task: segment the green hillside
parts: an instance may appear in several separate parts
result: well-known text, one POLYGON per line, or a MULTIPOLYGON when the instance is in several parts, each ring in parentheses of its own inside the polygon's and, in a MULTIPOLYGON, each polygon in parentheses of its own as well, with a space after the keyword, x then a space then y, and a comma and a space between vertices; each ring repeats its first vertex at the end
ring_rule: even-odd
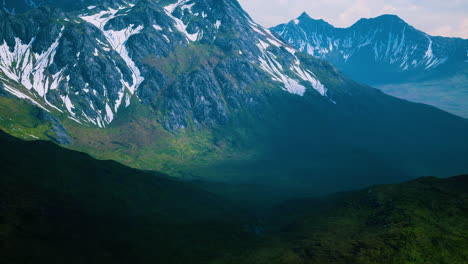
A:
POLYGON ((259 246, 232 263, 280 263, 285 264, 334 263, 338 264, 351 263, 368 264, 405 263, 412 264, 435 263, 468 263, 468 175, 448 179, 424 178, 401 184, 377 186, 358 191, 338 194, 318 199, 307 199, 290 201, 278 207, 274 216, 277 232, 259 246))
POLYGON ((0 181, 0 263, 153 263, 154 259, 161 263, 203 263, 222 254, 228 248, 241 246, 250 239, 246 227, 250 221, 242 212, 219 197, 197 189, 189 184, 168 179, 163 175, 134 170, 112 161, 98 161, 85 154, 64 149, 52 143, 43 141, 29 142, 18 140, 1 132, 0 162, 2 171, 0 181))
POLYGON ((424 178, 401 184, 376 186, 362 190, 315 198, 291 200, 278 205, 270 212, 268 203, 255 202, 255 199, 264 199, 266 194, 254 193, 261 189, 247 188, 239 191, 237 187, 207 185, 206 189, 217 190, 218 195, 198 189, 194 184, 168 179, 164 175, 132 169, 111 161, 96 160, 85 154, 65 149, 47 141, 22 141, 1 132, 0 165, 2 170, 0 181, 0 263, 214 263, 218 264, 239 263, 270 264, 325 263, 465 263, 468 259, 468 175, 446 179, 424 178), (242 207, 233 200, 242 201, 242 207))

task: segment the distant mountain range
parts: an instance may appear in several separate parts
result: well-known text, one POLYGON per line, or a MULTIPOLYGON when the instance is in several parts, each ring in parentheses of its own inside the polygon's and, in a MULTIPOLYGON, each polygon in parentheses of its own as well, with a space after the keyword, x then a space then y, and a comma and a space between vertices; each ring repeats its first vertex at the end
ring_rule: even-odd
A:
MULTIPOLYGON (((30 7, 21 12, 0 11, 0 127, 9 133, 27 139, 51 140, 102 159, 113 159, 136 168, 161 171, 175 177, 274 185, 291 192, 292 185, 299 191, 327 192, 409 179, 423 175, 456 175, 468 171, 468 121, 426 105, 415 104, 386 95, 378 90, 353 81, 328 62, 297 50, 254 21, 235 0, 205 0, 75 1, 68 6, 62 1, 50 1, 38 8, 30 7)), ((437 45, 433 44, 435 54, 428 65, 437 60, 437 45)), ((441 62, 430 67, 441 67, 441 62)))
POLYGON ((392 86, 382 90, 387 91, 392 88, 392 94, 400 97, 434 105, 446 110, 468 117, 468 104, 464 103, 468 100, 468 56, 468 40, 459 38, 434 37, 416 29, 395 15, 384 15, 374 18, 360 20, 350 27, 346 28, 336 28, 324 21, 311 18, 307 13, 303 13, 300 17, 287 23, 276 26, 272 30, 297 49, 319 58, 328 60, 340 69, 343 73, 360 82, 378 87, 388 85, 392 86), (429 91, 420 86, 427 86, 427 83, 435 83, 439 90, 433 90, 429 91), (457 84, 453 85, 453 80, 457 80, 457 84), (463 105, 457 108, 457 103, 463 105), (411 96, 412 93, 420 96, 411 96), (448 94, 445 98, 443 92, 448 94), (446 107, 451 104, 455 106, 446 107))
POLYGON ((454 72, 468 68, 467 56, 468 40, 457 38, 434 37, 416 29, 395 15, 384 15, 374 18, 360 20, 350 27, 346 28, 336 28, 323 20, 315 20, 306 13, 286 24, 282 24, 271 29, 280 35, 289 43, 299 50, 319 58, 327 59, 352 78, 368 84, 377 84, 423 80, 450 75, 454 72))

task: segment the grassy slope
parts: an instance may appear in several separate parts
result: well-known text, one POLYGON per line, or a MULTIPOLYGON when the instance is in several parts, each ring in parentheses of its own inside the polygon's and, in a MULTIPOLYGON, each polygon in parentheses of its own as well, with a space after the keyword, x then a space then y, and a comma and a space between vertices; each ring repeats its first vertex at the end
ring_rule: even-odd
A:
POLYGON ((278 206, 267 221, 254 221, 238 207, 218 196, 202 191, 184 182, 169 180, 162 175, 135 170, 111 161, 98 161, 85 154, 63 149, 49 142, 40 141, 32 142, 22 141, 1 133, 0 161, 2 169, 0 182, 0 263, 124 263, 214 263, 218 264, 245 263, 261 264, 334 263, 465 263, 468 257, 468 206, 468 175, 447 179, 423 178, 403 184, 378 186, 359 191, 338 194, 321 198, 293 200, 278 206), (254 237, 255 231, 263 234, 254 237))
POLYGON ((0 263, 89 263, 149 263, 155 260, 161 263, 203 263, 222 254, 228 248, 242 246, 250 240, 245 227, 248 219, 243 213, 219 197, 197 189, 186 183, 170 180, 161 175, 134 170, 111 161, 98 161, 85 154, 64 149, 45 141, 32 142, 22 141, 1 133, 0 161, 2 170, 0 181, 0 263))
MULTIPOLYGON (((120 112, 115 121, 106 129, 84 126, 67 119, 61 119, 74 143, 70 148, 89 153, 98 159, 112 159, 135 168, 161 171, 170 175, 184 178, 198 178, 254 184, 270 185, 283 188, 287 196, 293 186, 304 189, 293 192, 326 192, 351 189, 373 184, 400 181, 422 175, 452 175, 464 172, 458 169, 465 158, 462 141, 456 149, 453 142, 459 139, 466 126, 456 118, 428 107, 419 106, 381 95, 376 91, 359 100, 371 103, 372 113, 366 116, 348 110, 360 108, 360 102, 341 102, 333 108, 327 107, 328 102, 324 99, 311 104, 298 97, 284 97, 285 93, 281 91, 272 92, 268 95, 274 107, 266 108, 258 113, 246 112, 238 113, 231 123, 212 129, 188 130, 178 134, 167 133, 159 124, 155 113, 138 102, 120 112), (378 108, 374 105, 386 105, 389 100, 398 103, 398 109, 378 108), (446 153, 453 156, 457 151, 461 153, 452 158, 442 161, 436 153, 446 153), (256 114, 260 115, 262 122, 258 122, 256 114), (448 129, 453 136, 446 137, 448 129), (401 152, 402 145, 406 146, 405 152, 401 152), (433 169, 431 165, 442 164, 433 169), (444 137, 444 141, 434 139, 444 137), (305 112, 309 115, 296 115, 305 112)), ((15 98, 0 99, 17 103, 14 111, 9 111, 10 107, 3 107, 0 115, 6 122, 0 122, 1 128, 16 136, 25 134, 8 128, 11 124, 24 123, 26 127, 35 127, 36 120, 21 122, 33 116, 25 110, 34 108, 15 98)), ((43 139, 47 138, 47 133, 37 128, 31 134, 43 139)))
POLYGON ((8 133, 24 139, 49 139, 48 134, 51 133, 51 124, 41 122, 37 117, 39 113, 39 108, 31 105, 31 104, 16 98, 4 97, 0 96, 0 128, 8 133))
POLYGON ((468 176, 460 176, 448 179, 422 178, 402 184, 377 186, 360 191, 339 194, 319 199, 308 199, 291 201, 277 208, 275 219, 278 229, 278 235, 273 236, 260 246, 245 254, 233 263, 267 263, 272 264, 339 263, 407 263, 411 264, 428 263, 455 263, 459 264, 468 263, 468 176))
MULTIPOLYGON (((79 124, 66 118, 60 119, 70 135, 74 144, 69 148, 89 153, 98 159, 110 159, 118 161, 130 166, 142 169, 163 171, 171 176, 184 177, 191 177, 190 171, 192 167, 204 164, 234 155, 227 147, 221 144, 213 145, 213 134, 207 130, 194 132, 189 130, 179 134, 172 134, 163 129, 156 119, 157 113, 135 101, 130 108, 121 110, 117 119, 110 126, 105 129, 79 124)), ((0 129, 11 135, 27 140, 33 140, 37 139, 48 140, 54 137, 51 123, 40 119, 39 117, 42 110, 19 98, 0 96, 0 129)))
MULTIPOLYGON (((72 148, 89 153, 98 158, 113 159, 136 168, 162 171, 170 175, 184 178, 201 176, 194 173, 194 168, 229 158, 240 158, 245 159, 252 154, 236 150, 229 146, 225 139, 221 140, 209 128, 193 129, 187 129, 178 133, 171 133, 164 129, 161 125, 166 109, 162 105, 164 100, 159 93, 151 103, 151 107, 142 104, 139 100, 134 99, 130 107, 125 109, 121 109, 116 119, 105 129, 82 126, 65 119, 65 125, 73 138, 74 144, 72 148), (152 108, 161 110, 156 111, 152 108)), ((178 47, 170 56, 162 58, 147 58, 142 62, 163 72, 168 78, 168 83, 175 81, 176 77, 183 73, 188 73, 208 65, 216 65, 221 58, 228 57, 214 46, 210 46, 199 44, 194 44, 186 47, 178 47)))
POLYGON ((65 125, 69 131, 74 142, 73 149, 87 152, 100 159, 113 159, 130 166, 142 169, 162 171, 170 175, 182 178, 191 176, 192 167, 225 157, 230 155, 228 148, 221 145, 213 145, 213 135, 209 130, 195 131, 188 130, 177 134, 168 133, 154 118, 155 113, 136 101, 130 108, 123 110, 112 124, 105 129, 100 129, 93 127, 81 126, 66 119, 65 125))

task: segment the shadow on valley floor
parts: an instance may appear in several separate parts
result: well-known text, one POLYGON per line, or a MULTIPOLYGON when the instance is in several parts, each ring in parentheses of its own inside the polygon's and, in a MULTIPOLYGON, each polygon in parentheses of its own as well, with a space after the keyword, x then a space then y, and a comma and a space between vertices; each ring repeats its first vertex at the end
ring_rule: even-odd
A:
MULTIPOLYGON (((267 203, 264 193, 273 194, 273 189, 251 185, 237 185, 193 183, 169 179, 162 174, 131 169, 112 161, 99 161, 85 154, 61 148, 51 142, 37 141, 23 141, 0 132, 0 163, 2 172, 0 178, 0 263, 16 264, 23 263, 205 263, 217 264, 238 263, 267 264, 351 263, 465 263, 468 259, 468 175, 446 179, 424 178, 401 184, 375 186, 360 190, 306 199, 291 195, 292 200, 284 201, 279 204, 267 203)), ((277 202, 285 197, 280 194, 277 202)))

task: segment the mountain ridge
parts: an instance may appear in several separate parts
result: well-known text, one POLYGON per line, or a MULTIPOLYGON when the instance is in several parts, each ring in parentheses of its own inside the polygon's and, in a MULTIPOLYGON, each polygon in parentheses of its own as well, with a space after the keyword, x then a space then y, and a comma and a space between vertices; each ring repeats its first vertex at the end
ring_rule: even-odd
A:
POLYGON ((460 38, 448 38, 432 36, 414 28, 396 15, 383 15, 373 18, 363 18, 347 28, 337 28, 325 22, 326 24, 311 18, 306 12, 296 19, 271 29, 277 33, 288 42, 300 50, 320 58, 326 59, 330 61, 347 74, 359 81, 369 84, 385 83, 390 81, 399 82, 421 78, 435 77, 439 75, 449 74, 451 70, 459 70, 466 67, 466 47, 468 40, 460 38), (369 72, 367 78, 362 72, 367 64, 369 72), (315 27, 314 24, 327 26, 324 28, 315 27), (353 66, 360 69, 352 71, 353 66), (378 75, 372 79, 371 75, 378 75), (390 75, 385 78, 384 74, 390 75))
MULTIPOLYGON (((363 18, 358 19, 357 21, 348 26, 340 27, 335 26, 330 23, 327 21, 321 18, 317 18, 317 19, 310 15, 307 11, 303 11, 296 19, 304 18, 306 19, 310 19, 315 21, 324 22, 329 25, 335 28, 336 29, 348 29, 354 26, 359 23, 362 23, 367 21, 388 20, 392 21, 401 22, 419 31, 423 32, 424 31, 418 29, 411 25, 402 18, 396 14, 388 13, 381 14, 377 16, 373 17, 363 18)), ((439 37, 457 39, 466 39, 462 37, 454 37, 438 35, 433 35, 426 33, 424 33, 432 37, 439 37)), ((290 21, 282 24, 286 24, 291 22, 295 20, 290 21)))
POLYGON ((465 80, 468 72, 467 39, 432 36, 415 28, 396 15, 383 15, 372 18, 362 18, 347 28, 337 28, 324 21, 313 19, 307 13, 303 13, 297 18, 271 29, 297 49, 332 63, 342 72, 355 80, 378 88, 394 96, 411 101, 429 104, 466 118, 468 117, 468 106, 465 102, 467 98, 468 87, 465 80))

